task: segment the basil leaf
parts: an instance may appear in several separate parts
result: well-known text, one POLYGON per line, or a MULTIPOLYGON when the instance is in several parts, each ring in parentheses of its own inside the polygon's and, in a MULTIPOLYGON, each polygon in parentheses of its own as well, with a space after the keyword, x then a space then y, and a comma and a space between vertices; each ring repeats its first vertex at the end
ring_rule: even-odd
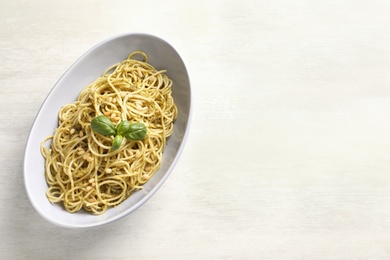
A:
POLYGON ((121 135, 128 130, 130 126, 130 122, 126 120, 125 120, 123 121, 122 121, 118 124, 116 130, 117 128, 117 134, 121 135))
POLYGON ((116 133, 115 125, 112 123, 110 119, 105 116, 101 115, 102 116, 98 116, 92 119, 91 124, 91 126, 94 132, 104 135, 115 135, 116 133))
POLYGON ((123 137, 120 135, 116 135, 113 141, 111 149, 113 150, 117 150, 121 145, 123 140, 123 137))
POLYGON ((136 140, 141 140, 145 138, 147 133, 147 129, 145 125, 142 123, 133 123, 135 124, 130 124, 130 125, 126 132, 123 133, 123 135, 126 139, 133 140, 138 141, 136 140))

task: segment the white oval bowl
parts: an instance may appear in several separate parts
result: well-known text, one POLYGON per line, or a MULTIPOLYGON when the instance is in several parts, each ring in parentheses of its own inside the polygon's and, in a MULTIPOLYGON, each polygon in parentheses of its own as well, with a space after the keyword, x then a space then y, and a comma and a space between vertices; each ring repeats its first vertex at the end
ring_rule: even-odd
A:
POLYGON ((168 177, 179 159, 188 135, 192 112, 191 91, 189 77, 184 63, 173 47, 163 40, 155 36, 144 34, 122 34, 108 39, 96 45, 82 56, 68 69, 51 90, 41 107, 32 126, 26 146, 24 160, 24 181, 27 194, 33 206, 42 217, 56 225, 68 228, 90 228, 106 224, 124 217, 141 206, 157 191, 168 177), (74 102, 82 89, 97 78, 110 66, 125 59, 134 50, 141 50, 147 53, 150 63, 158 70, 166 69, 168 77, 173 80, 172 95, 178 107, 179 113, 178 117, 174 124, 173 132, 167 143, 163 156, 162 166, 148 182, 144 185, 142 190, 135 193, 115 208, 111 208, 101 215, 93 215, 82 210, 76 213, 69 213, 59 204, 53 204, 48 201, 46 194, 48 187, 45 179, 44 160, 40 152, 40 142, 47 136, 53 134, 58 124, 58 112, 63 105, 74 102))

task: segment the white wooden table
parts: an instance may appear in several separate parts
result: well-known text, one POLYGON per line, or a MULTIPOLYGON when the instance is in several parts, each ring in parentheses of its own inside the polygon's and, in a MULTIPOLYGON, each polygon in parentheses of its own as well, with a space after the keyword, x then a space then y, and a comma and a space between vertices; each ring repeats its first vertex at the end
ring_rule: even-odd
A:
POLYGON ((0 259, 390 259, 390 3, 384 0, 358 1, 337 0, 323 1, 298 0, 294 1, 101 1, 17 1, 2 1, 0 31, 0 166, 0 259), (23 183, 23 160, 25 144, 34 118, 46 96, 64 71, 86 51, 101 40, 125 32, 139 32, 157 35, 171 43, 181 55, 189 70, 194 96, 194 114, 190 135, 183 155, 168 180, 152 199, 134 213, 119 221, 96 229, 84 230, 70 230, 57 227, 40 217, 28 200, 23 183))

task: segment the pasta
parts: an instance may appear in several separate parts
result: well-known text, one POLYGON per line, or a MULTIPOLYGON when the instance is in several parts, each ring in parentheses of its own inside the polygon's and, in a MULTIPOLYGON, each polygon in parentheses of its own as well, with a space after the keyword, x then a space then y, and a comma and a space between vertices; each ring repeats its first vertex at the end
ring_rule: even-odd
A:
POLYGON ((54 134, 44 139, 41 144, 41 152, 45 160, 45 176, 49 187, 46 194, 51 203, 62 203, 67 211, 73 213, 83 209, 94 214, 102 214, 110 207, 117 206, 145 184, 161 166, 162 156, 166 143, 166 139, 171 135, 174 121, 179 113, 172 97, 172 80, 167 77, 164 70, 158 71, 148 63, 148 56, 143 51, 137 51, 130 54, 127 59, 110 67, 98 78, 92 83, 83 89, 74 103, 64 105, 59 112, 59 124, 54 134), (106 116, 116 125, 125 119, 132 123, 141 122, 147 127, 147 134, 145 138, 137 141, 125 140, 118 150, 111 150, 113 136, 104 136, 92 131, 90 123, 93 118, 102 115, 106 116), (144 57, 142 62, 134 58, 138 56, 144 57), (49 148, 45 146, 48 141, 52 141, 49 148))

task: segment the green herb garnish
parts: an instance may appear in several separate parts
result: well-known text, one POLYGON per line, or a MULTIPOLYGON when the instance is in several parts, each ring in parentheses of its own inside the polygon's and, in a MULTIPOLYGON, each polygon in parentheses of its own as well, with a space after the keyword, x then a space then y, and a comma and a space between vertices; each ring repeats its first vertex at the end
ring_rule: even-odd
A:
POLYGON ((120 149, 118 148, 121 146, 123 139, 123 137, 122 136, 118 134, 119 135, 116 135, 113 141, 111 149, 114 150, 120 149))
POLYGON ((99 134, 109 136, 114 135, 116 134, 116 130, 115 126, 111 120, 105 116, 101 115, 103 116, 98 116, 94 118, 91 122, 91 126, 93 130, 94 131, 99 134))
POLYGON ((144 124, 142 123, 135 123, 129 125, 126 131, 123 132, 123 136, 127 139, 132 140, 140 140, 144 139, 147 133, 147 130, 144 124))
POLYGON ((137 141, 145 138, 147 134, 147 130, 146 126, 142 123, 135 123, 131 124, 129 121, 125 120, 120 122, 116 127, 110 119, 105 116, 101 115, 96 117, 92 119, 91 124, 92 130, 97 133, 102 135, 109 136, 115 136, 112 145, 111 149, 116 151, 120 147, 123 141, 123 137, 129 140, 137 141))

